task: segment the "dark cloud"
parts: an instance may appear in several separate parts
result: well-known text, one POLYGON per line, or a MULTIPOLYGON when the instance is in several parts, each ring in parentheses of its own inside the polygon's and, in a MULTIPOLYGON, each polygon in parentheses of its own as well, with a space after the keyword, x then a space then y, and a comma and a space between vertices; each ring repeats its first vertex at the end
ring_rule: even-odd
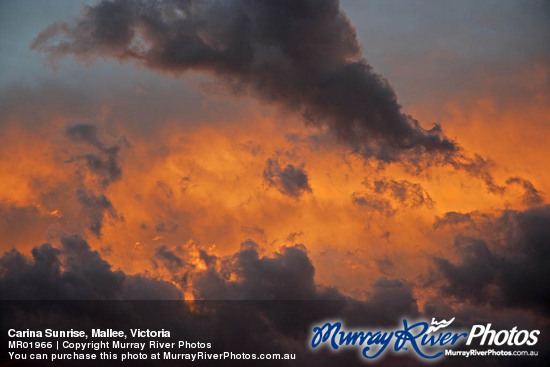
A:
POLYGON ((137 274, 138 275, 126 276, 125 280, 123 298, 127 300, 175 300, 182 299, 182 292, 170 282, 163 281, 137 274))
POLYGON ((447 159, 447 162, 457 170, 462 170, 469 174, 470 176, 478 178, 484 182, 488 191, 495 194, 505 194, 506 188, 495 183, 495 181, 490 171, 494 164, 491 160, 485 158, 478 154, 474 154, 473 157, 468 156, 462 152, 460 152, 447 159))
POLYGON ((84 160, 89 171, 101 178, 102 185, 105 186, 120 179, 122 174, 122 171, 117 161, 118 147, 113 147, 108 150, 104 156, 96 154, 87 154, 77 157, 80 159, 84 160))
POLYGON ((298 168, 290 164, 286 165, 286 167, 282 168, 277 160, 267 159, 263 174, 264 179, 271 185, 277 188, 282 194, 297 198, 299 198, 304 192, 311 192, 311 186, 310 188, 307 172, 302 168, 298 168))
POLYGON ((376 212, 382 215, 387 217, 391 216, 395 214, 396 210, 391 204, 389 200, 378 195, 361 194, 357 193, 352 193, 352 203, 362 208, 371 212, 376 212))
POLYGON ((371 183, 367 183, 367 186, 371 188, 376 194, 383 194, 387 193, 401 204, 413 208, 424 206, 431 208, 434 206, 434 202, 427 191, 418 183, 412 183, 406 180, 397 181, 392 179, 383 178, 383 179, 374 181, 371 183))
MULTIPOLYGON (((385 178, 372 181, 366 180, 362 183, 370 190, 366 193, 354 192, 351 197, 353 204, 369 212, 377 213, 385 217, 393 216, 397 211, 399 207, 417 208, 423 206, 432 208, 435 204, 426 190, 419 184, 410 182, 406 180, 396 180, 385 178), (391 202, 401 204, 396 207, 391 202)), ((388 238, 389 234, 385 237, 388 238)))
POLYGON ((183 267, 184 263, 183 259, 170 250, 168 248, 165 244, 156 248, 155 253, 156 257, 162 261, 168 269, 174 272, 183 267))
POLYGON ((92 250, 86 241, 77 235, 61 237, 61 248, 56 248, 47 243, 33 248, 30 259, 15 249, 5 253, 0 258, 0 297, 5 300, 10 299, 49 300, 74 299, 94 300, 117 299, 181 299, 181 293, 171 284, 154 279, 127 275, 119 270, 113 271, 110 264, 102 258, 98 252, 92 250))
MULTIPOLYGON (((25 330, 30 324, 35 330, 54 326, 60 329, 114 328, 124 330, 134 327, 171 330, 173 339, 210 341, 216 350, 262 353, 296 353, 298 360, 287 365, 316 366, 331 366, 343 363, 357 365, 365 363, 356 351, 329 353, 324 350, 312 351, 306 346, 312 327, 329 320, 340 320, 346 325, 366 328, 395 327, 403 316, 413 319, 420 317, 411 284, 399 279, 381 278, 374 280, 366 302, 342 295, 337 289, 318 286, 314 280, 314 269, 303 246, 297 245, 283 248, 272 256, 260 256, 258 245, 249 240, 242 244, 241 250, 225 259, 218 259, 211 255, 208 269, 191 278, 195 295, 221 300, 233 299, 233 301, 151 302, 120 302, 125 299, 153 300, 178 298, 182 295, 173 284, 141 275, 128 275, 115 270, 79 236, 67 236, 62 239, 62 246, 58 248, 45 244, 34 249, 30 259, 14 249, 0 257, 0 297, 5 300, 16 299, 84 299, 93 300, 116 299, 116 302, 9 303, 5 301, 1 304, 0 321, 3 327, 25 330), (253 301, 249 299, 261 299, 269 301, 253 301)), ((482 308, 450 310, 439 299, 426 305, 432 314, 424 318, 450 313, 457 316, 456 325, 471 325, 481 319, 492 323, 497 330, 500 325, 516 324, 518 318, 506 319, 507 314, 483 312, 482 308)), ((388 353, 379 363, 383 365, 419 365, 423 362, 388 353)), ((478 359, 480 365, 487 365, 485 360, 478 359)), ((163 361, 162 365, 170 365, 171 361, 163 361)), ((147 361, 147 365, 157 365, 152 361, 147 361)), ((286 365, 276 361, 273 365, 286 365)), ((446 360, 451 366, 454 360, 446 360)))
MULTIPOLYGON (((233 300, 289 300, 340 301, 339 309, 347 307, 363 311, 362 317, 371 320, 385 320, 395 324, 395 318, 404 315, 416 316, 418 312, 411 285, 401 280, 381 278, 374 282, 369 302, 358 301, 341 294, 337 289, 322 287, 316 284, 314 278, 315 269, 302 245, 285 247, 271 257, 259 255, 259 246, 250 239, 241 244, 241 250, 225 258, 219 258, 201 249, 200 256, 208 268, 194 273, 189 279, 196 299, 233 300)), ((30 258, 14 249, 0 256, 0 298, 5 299, 85 299, 89 300, 104 299, 178 299, 180 293, 174 285, 141 275, 129 275, 119 270, 113 270, 110 264, 81 237, 77 235, 61 237, 61 246, 57 248, 48 243, 33 248, 30 258)), ((158 247, 157 256, 176 265, 184 265, 184 260, 165 247, 158 247)), ((356 317, 360 314, 350 313, 356 317)))
POLYGON ((65 131, 67 136, 75 141, 80 142, 87 143, 99 149, 99 150, 103 150, 104 148, 98 136, 98 129, 96 125, 89 123, 80 123, 72 126, 67 126, 65 131))
POLYGON ((277 253, 274 258, 260 258, 258 251, 258 246, 252 241, 247 241, 241 245, 241 251, 235 254, 220 272, 212 268, 196 277, 194 282, 196 289, 196 296, 201 299, 312 299, 317 298, 317 290, 313 280, 314 269, 302 247, 292 247, 284 248, 281 253, 277 253), (234 273, 240 281, 230 281, 227 277, 234 273))
POLYGON ((516 184, 521 186, 524 190, 524 194, 522 200, 525 205, 529 206, 533 206, 542 204, 544 200, 540 191, 537 190, 531 182, 527 180, 520 177, 510 177, 506 182, 507 186, 508 185, 516 184))
POLYGON ((82 205, 82 214, 87 217, 89 230, 99 238, 100 237, 104 219, 106 214, 115 219, 119 219, 116 211, 109 199, 103 194, 96 194, 92 191, 81 188, 77 190, 76 194, 78 202, 82 205))
POLYGON ((201 249, 200 251, 199 249, 199 256, 200 258, 204 263, 207 267, 211 267, 215 265, 218 258, 217 256, 208 254, 206 251, 201 249))
POLYGON ((548 280, 550 276, 548 264, 550 260, 550 205, 521 212, 509 210, 493 221, 490 231, 486 225, 479 236, 458 237, 456 243, 462 255, 462 262, 454 263, 440 256, 433 258, 438 270, 445 282, 442 289, 446 294, 480 303, 488 303, 496 307, 514 307, 537 310, 547 315, 550 308, 550 288, 548 280))
POLYGON ((444 213, 442 217, 436 216, 433 226, 434 229, 449 228, 458 228, 474 230, 473 234, 476 231, 482 230, 484 227, 488 227, 488 231, 494 231, 493 224, 495 220, 495 215, 492 214, 475 211, 464 213, 451 211, 444 213))
POLYGON ((99 178, 102 185, 106 186, 120 179, 122 175, 122 169, 119 162, 119 152, 121 148, 118 144, 109 147, 104 145, 98 135, 98 127, 90 123, 79 123, 79 124, 68 126, 65 131, 67 136, 76 142, 88 144, 97 149, 98 153, 90 153, 76 156, 67 162, 70 162, 76 159, 84 162, 88 170, 99 178))
POLYGON ((300 112, 309 123, 326 126, 332 134, 358 154, 388 162, 407 157, 418 157, 425 154, 447 156, 453 154, 459 149, 455 143, 444 137, 439 126, 426 130, 420 127, 417 121, 403 113, 392 88, 384 78, 374 72, 362 57, 355 31, 336 0, 293 0, 266 2, 244 0, 200 2, 192 0, 183 2, 173 1, 146 2, 139 0, 100 1, 96 6, 87 6, 79 19, 73 23, 54 23, 35 38, 31 48, 43 51, 53 58, 71 54, 83 59, 108 56, 122 60, 131 60, 156 70, 178 74, 191 70, 202 70, 214 73, 238 92, 249 91, 261 99, 300 112))
POLYGON ((207 270, 194 275, 193 282, 195 297, 199 299, 223 299, 244 300, 248 299, 265 300, 314 300, 319 301, 328 300, 339 301, 346 305, 360 308, 364 313, 364 317, 369 318, 373 317, 390 322, 394 318, 404 315, 414 316, 418 314, 417 304, 412 292, 412 286, 404 281, 396 279, 381 278, 373 282, 372 288, 367 302, 358 301, 343 295, 337 289, 321 287, 315 283, 314 277, 315 269, 308 256, 304 246, 300 245, 284 247, 272 257, 260 256, 259 247, 255 242, 248 240, 242 244, 239 251, 224 261, 211 261, 207 270))
POLYGON ((432 228, 436 229, 446 226, 454 226, 464 224, 471 225, 475 225, 475 221, 472 219, 473 213, 463 213, 457 212, 451 211, 453 212, 446 212, 442 217, 438 217, 437 216, 432 228))

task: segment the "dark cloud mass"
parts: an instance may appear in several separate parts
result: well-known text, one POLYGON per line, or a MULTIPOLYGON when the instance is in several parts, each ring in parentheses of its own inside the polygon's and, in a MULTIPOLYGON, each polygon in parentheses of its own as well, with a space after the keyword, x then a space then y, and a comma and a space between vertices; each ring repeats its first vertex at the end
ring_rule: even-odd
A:
POLYGON ((457 146, 443 135, 439 126, 426 131, 411 117, 403 113, 392 88, 384 78, 374 72, 369 64, 362 58, 355 31, 336 0, 298 0, 264 1, 241 0, 223 1, 165 1, 120 0, 101 2, 94 6, 87 6, 79 19, 73 23, 54 23, 37 36, 32 45, 33 49, 44 51, 52 58, 73 55, 82 59, 101 57, 112 57, 121 60, 131 60, 156 70, 177 74, 190 70, 211 71, 238 92, 248 91, 265 101, 300 112, 308 122, 328 127, 332 134, 358 154, 388 162, 404 159, 414 160, 428 152, 431 156, 448 157, 458 150, 457 146))
MULTIPOLYGON (((1 303, 0 324, 24 330, 30 321, 36 330, 54 326, 61 329, 102 327, 167 329, 171 331, 174 338, 211 342, 216 350, 236 350, 253 353, 297 353, 298 362, 283 364, 276 360, 272 365, 332 366, 343 361, 357 364, 362 363, 357 353, 343 352, 337 355, 320 351, 313 353, 308 349, 306 341, 313 325, 336 317, 353 325, 395 325, 397 318, 405 314, 415 317, 419 313, 410 285, 400 280, 382 278, 374 283, 370 301, 360 301, 344 296, 335 289, 319 287, 314 281, 314 269, 302 245, 297 245, 284 248, 273 256, 260 256, 258 247, 253 241, 245 241, 238 252, 216 265, 216 259, 210 256, 208 269, 193 279, 194 294, 221 300, 230 299, 234 301, 158 302, 119 302, 126 299, 149 300, 179 299, 182 293, 172 284, 140 275, 128 275, 119 270, 113 271, 110 265, 78 235, 62 237, 60 249, 46 244, 34 248, 30 258, 15 250, 5 253, 0 259, 0 299, 114 300, 118 302, 81 302, 1 303), (233 298, 225 298, 228 294, 239 297, 239 302, 233 298), (227 273, 235 273, 237 278, 228 277, 227 273)), ((171 365, 171 361, 162 360, 161 365, 171 365)), ((153 360, 144 365, 157 365, 153 360)))
MULTIPOLYGON (((312 326, 330 320, 339 319, 346 325, 371 327, 378 326, 395 327, 403 316, 416 319, 420 315, 411 284, 403 280, 383 277, 373 281, 366 301, 357 300, 342 294, 336 289, 319 286, 314 280, 315 270, 303 246, 296 245, 283 248, 272 256, 262 256, 258 245, 250 240, 243 242, 240 250, 224 259, 219 259, 202 251, 201 256, 209 268, 188 277, 195 296, 220 301, 168 302, 120 302, 120 300, 156 300, 181 299, 181 291, 173 284, 142 275, 129 275, 114 269, 78 235, 62 237, 60 249, 46 243, 33 249, 31 258, 14 249, 0 257, 0 298, 6 300, 52 299, 63 300, 119 300, 114 302, 15 303, 2 303, 1 324, 24 330, 30 322, 36 330, 54 326, 61 329, 102 327, 168 329, 177 338, 212 342, 217 350, 235 350, 251 352, 296 353, 299 361, 288 364, 275 363, 272 365, 331 366, 343 363, 351 365, 364 365, 362 358, 355 352, 326 353, 326 349, 313 352, 306 346, 312 326)), ((380 365, 421 365, 408 357, 386 354, 380 365)), ((170 365, 171 361, 163 361, 161 365, 170 365)), ((490 365, 479 359, 479 365, 490 365)), ((156 365, 152 360, 145 365, 156 365)), ((492 279, 489 273, 485 279, 492 279)))
POLYGON ((302 168, 298 168, 290 164, 286 165, 286 167, 282 168, 277 160, 267 159, 263 174, 264 179, 271 185, 277 188, 282 194, 297 198, 300 197, 303 193, 312 191, 308 180, 307 172, 302 168))
MULTIPOLYGON (((458 236, 456 244, 463 255, 461 263, 454 263, 445 258, 437 257, 434 260, 439 272, 447 283, 442 287, 445 293, 464 299, 468 299, 478 303, 488 303, 497 307, 515 307, 538 310, 547 315, 550 308, 550 287, 547 280, 550 276, 549 264, 550 260, 550 206, 546 206, 520 212, 511 210, 505 212, 500 218, 495 218, 491 229, 487 226, 479 236, 458 236)), ((471 216, 452 216, 460 222, 473 220, 471 216)))
POLYGON ((73 157, 68 163, 76 159, 85 162, 85 165, 90 172, 99 178, 101 185, 105 187, 121 178, 122 174, 122 169, 119 162, 120 145, 105 146, 99 137, 98 132, 98 127, 90 123, 79 123, 79 124, 68 126, 65 131, 66 135, 72 140, 79 143, 84 143, 96 148, 98 152, 84 154, 73 157))
POLYGON ((103 222, 106 215, 117 220, 118 215, 110 200, 103 194, 96 194, 92 191, 81 188, 77 190, 76 194, 78 202, 82 205, 82 212, 87 218, 88 228, 92 233, 98 237, 101 237, 101 231, 103 226, 103 222))
MULTIPOLYGON (((219 258, 200 249, 200 257, 208 269, 190 272, 187 283, 197 300, 284 300, 338 301, 341 307, 359 308, 364 312, 363 319, 395 323, 395 319, 405 314, 414 316, 418 314, 416 300, 413 296, 411 284, 399 279, 388 279, 384 277, 374 281, 368 302, 358 301, 344 295, 334 288, 321 287, 314 280, 315 269, 303 245, 284 247, 272 256, 261 256, 259 246, 250 239, 242 243, 239 251, 224 258, 219 258)), ((173 284, 142 275, 129 275, 120 270, 113 270, 110 264, 81 237, 77 235, 66 235, 61 238, 61 246, 57 248, 48 243, 33 248, 30 258, 15 249, 3 254, 0 258, 0 295, 1 299, 58 300, 68 299, 81 300, 162 299, 181 299, 181 292, 173 284)), ((167 262, 174 274, 179 270, 190 271, 184 259, 163 245, 156 249, 157 258, 167 262)), ((319 313, 325 313, 321 306, 319 313)))
POLYGON ((149 278, 127 275, 119 270, 113 271, 110 264, 102 258, 98 252, 92 250, 86 241, 77 235, 61 237, 61 248, 56 248, 48 243, 33 248, 31 259, 25 256, 15 249, 5 253, 0 258, 0 298, 6 300, 67 300, 146 299, 181 299, 180 291, 172 284, 149 278))

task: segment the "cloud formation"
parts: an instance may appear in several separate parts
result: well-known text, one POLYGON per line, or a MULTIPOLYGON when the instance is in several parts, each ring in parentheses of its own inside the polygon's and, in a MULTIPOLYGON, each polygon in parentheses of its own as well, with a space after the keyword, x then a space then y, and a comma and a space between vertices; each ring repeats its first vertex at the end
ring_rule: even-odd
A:
POLYGON ((268 159, 263 172, 263 176, 266 182, 272 186, 276 187, 282 194, 293 197, 298 198, 304 193, 312 191, 309 182, 308 176, 305 170, 302 168, 289 164, 282 169, 278 161, 279 160, 268 159))
POLYGON ((457 145, 443 135, 439 125, 425 131, 414 118, 403 113, 391 86, 362 58, 355 31, 336 0, 312 1, 308 0, 263 2, 243 0, 200 2, 194 0, 184 2, 170 1, 148 2, 140 0, 102 1, 94 6, 87 6, 79 19, 72 23, 54 23, 38 35, 32 45, 33 49, 44 51, 53 59, 70 54, 85 60, 101 57, 110 57, 125 61, 132 60, 149 68, 178 75, 192 69, 211 72, 238 92, 249 92, 265 102, 274 103, 284 108, 300 112, 309 123, 325 127, 340 141, 348 145, 350 149, 366 158, 373 157, 381 161, 390 162, 410 157, 412 161, 424 155, 448 157, 458 150, 457 145))
POLYGON ((76 194, 78 202, 82 205, 82 213, 87 219, 87 225, 89 230, 97 237, 101 237, 101 231, 103 226, 103 222, 106 215, 114 219, 119 219, 118 215, 110 200, 103 194, 96 194, 92 191, 81 188, 77 190, 76 194))
POLYGON ((89 153, 73 157, 71 160, 75 159, 84 161, 86 166, 89 171, 100 179, 100 183, 105 187, 114 182, 120 180, 122 174, 122 170, 118 161, 118 156, 120 149, 120 145, 114 145, 110 147, 105 146, 98 136, 98 129, 96 125, 89 123, 80 123, 71 126, 67 126, 65 132, 67 136, 75 142, 88 144, 97 149, 99 153, 89 153))
MULTIPOLYGON (((550 276, 550 272, 547 265, 550 260, 550 252, 548 248, 550 241, 550 206, 546 206, 522 211, 506 210, 500 217, 494 218, 490 226, 484 225, 483 232, 476 236, 457 236, 456 245, 462 254, 462 260, 456 263, 442 256, 434 257, 434 262, 445 283, 442 287, 443 293, 478 303, 485 303, 498 307, 513 307, 536 310, 548 316, 550 287, 547 280, 550 276)), ((452 215, 459 222, 471 222, 473 217, 452 215)))
POLYGON ((507 185, 514 185, 512 184, 520 185, 524 189, 524 193, 522 199, 523 203, 528 206, 533 206, 541 204, 545 201, 544 200, 541 192, 535 188, 535 187, 530 181, 525 179, 521 177, 515 176, 517 177, 510 177, 506 182, 507 185))
POLYGON ((395 180, 393 179, 383 178, 366 184, 369 187, 377 194, 388 194, 398 202, 405 206, 414 208, 424 206, 431 208, 434 206, 434 202, 427 191, 419 184, 410 182, 406 180, 395 180))
POLYGON ((176 287, 169 283, 150 278, 128 275, 119 270, 112 270, 111 265, 101 257, 97 251, 92 250, 87 242, 81 237, 77 235, 69 235, 61 238, 61 247, 57 248, 48 243, 33 248, 31 259, 15 249, 5 253, 0 258, 0 297, 5 300, 99 300, 122 299, 181 299, 181 293, 176 287))

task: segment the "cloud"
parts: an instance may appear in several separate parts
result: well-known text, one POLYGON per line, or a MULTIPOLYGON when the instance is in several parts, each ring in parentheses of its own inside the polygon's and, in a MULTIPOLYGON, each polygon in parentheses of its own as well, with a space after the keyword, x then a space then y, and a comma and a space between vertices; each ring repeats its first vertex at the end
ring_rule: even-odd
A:
POLYGON ((98 129, 96 125, 89 123, 80 123, 72 126, 67 126, 65 132, 67 136, 76 142, 88 144, 97 149, 100 153, 90 153, 76 156, 67 162, 70 162, 75 159, 84 161, 87 168, 91 173, 95 175, 101 180, 101 184, 105 187, 114 182, 120 180, 122 174, 122 170, 118 161, 118 156, 120 149, 120 145, 115 145, 108 147, 103 144, 98 135, 98 129))
POLYGON ((196 299, 269 300, 283 300, 336 301, 341 302, 341 307, 358 308, 364 313, 363 317, 372 321, 394 323, 396 318, 405 315, 416 316, 418 312, 416 301, 412 293, 412 285, 400 279, 390 279, 383 277, 373 281, 372 289, 366 302, 356 300, 344 295, 335 288, 319 286, 315 281, 315 269, 309 258, 303 245, 286 246, 271 256, 261 256, 259 246, 254 242, 249 240, 242 243, 239 251, 227 258, 210 263, 207 269, 191 276, 196 299))
POLYGON ((525 205, 529 206, 533 206, 542 204, 544 200, 540 191, 535 188, 533 184, 529 181, 520 177, 510 177, 506 182, 507 186, 508 185, 516 184, 521 186, 524 190, 524 194, 522 200, 525 205))
MULTIPOLYGON (((0 256, 0 298, 7 300, 13 299, 100 300, 113 299, 117 302, 48 302, 46 307, 36 307, 35 303, 3 302, 2 325, 24 330, 30 322, 37 329, 51 328, 52 323, 63 329, 82 329, 115 327, 126 330, 135 327, 170 330, 173 336, 183 340, 198 340, 210 342, 217 348, 260 353, 296 353, 301 366, 330 366, 344 361, 353 365, 363 359, 355 352, 326 353, 322 351, 311 352, 306 343, 313 326, 329 320, 340 320, 346 325, 371 329, 384 326, 395 327, 403 315, 413 319, 421 317, 411 284, 401 279, 380 278, 373 281, 367 300, 362 301, 341 294, 337 289, 322 287, 314 282, 315 270, 303 246, 299 245, 284 247, 278 252, 268 256, 261 256, 258 244, 246 240, 237 252, 223 259, 211 255, 207 269, 190 277, 195 294, 220 301, 167 302, 154 300, 179 299, 182 293, 171 283, 158 280, 142 274, 130 275, 113 268, 78 235, 62 237, 60 249, 47 244, 33 248, 31 257, 26 257, 15 249, 0 256), (149 300, 153 302, 120 302, 127 299, 149 300)), ((480 319, 492 322, 495 328, 518 320, 511 321, 500 311, 492 312, 479 308, 462 308, 452 311, 446 309, 447 304, 438 299, 436 303, 430 302, 427 306, 430 317, 451 312, 456 316, 456 325, 470 325, 480 319)), ((406 356, 386 355, 381 363, 391 365, 409 362, 406 356)), ((412 358, 408 364, 417 365, 412 358)))
POLYGON ((66 135, 75 141, 80 142, 87 143, 99 149, 99 150, 103 150, 104 148, 98 136, 97 126, 90 123, 79 123, 79 124, 68 126, 65 128, 66 135))
POLYGON ((128 275, 119 270, 114 271, 109 263, 103 259, 99 253, 92 250, 87 242, 81 237, 77 235, 61 237, 61 247, 57 248, 48 243, 36 247, 32 249, 30 258, 14 249, 3 254, 0 258, 0 297, 5 300, 13 299, 24 300, 96 300, 119 299, 178 299, 182 297, 180 291, 170 283, 163 282, 152 278, 128 275))
POLYGON ((390 162, 409 157, 413 160, 426 154, 434 156, 449 156, 459 150, 458 146, 443 135, 438 125, 426 131, 411 117, 403 113, 392 88, 361 56, 361 49, 350 21, 340 9, 336 0, 259 2, 240 0, 199 3, 195 1, 179 2, 165 1, 144 4, 141 0, 100 1, 96 6, 87 6, 79 19, 72 23, 54 23, 37 36, 32 45, 33 49, 46 52, 52 60, 69 54, 87 60, 100 57, 110 57, 125 61, 131 60, 152 69, 178 75, 190 70, 199 70, 213 73, 238 93, 250 92, 263 101, 276 104, 284 108, 300 112, 309 123, 325 127, 340 141, 348 145, 350 149, 366 158, 373 157, 381 161, 390 162))
POLYGON ((384 178, 365 184, 378 194, 382 194, 389 193, 389 195, 403 205, 414 208, 424 206, 431 208, 434 206, 434 202, 427 191, 419 184, 410 182, 406 180, 396 180, 384 178))
POLYGON ((312 191, 309 182, 307 172, 302 168, 298 168, 290 164, 286 165, 286 167, 282 168, 277 160, 267 159, 263 174, 264 179, 271 185, 277 188, 282 194, 293 197, 298 198, 304 193, 312 191))
MULTIPOLYGON (((470 300, 476 303, 487 303, 497 307, 513 307, 536 310, 548 316, 550 287, 547 280, 550 276, 548 265, 550 258, 550 252, 547 247, 550 242, 550 206, 546 206, 522 211, 509 210, 493 220, 490 227, 486 225, 478 236, 457 236, 456 245, 462 255, 461 261, 457 263, 441 256, 433 257, 436 266, 445 283, 442 287, 443 292, 463 300, 470 300)), ((470 222, 473 217, 461 217, 470 222)))
POLYGON ((168 248, 165 244, 156 248, 155 253, 156 257, 162 261, 170 271, 174 272, 183 267, 184 263, 183 259, 170 250, 168 248))
POLYGON ((438 217, 437 216, 432 228, 436 229, 446 226, 454 226, 464 224, 471 225, 475 225, 475 221, 472 219, 473 213, 463 213, 451 211, 452 212, 446 212, 442 217, 438 217))
MULTIPOLYGON (((340 294, 337 290, 318 287, 314 282, 314 269, 303 247, 299 245, 288 247, 270 257, 259 255, 257 245, 250 241, 244 242, 241 248, 217 273, 214 265, 194 280, 197 294, 206 294, 207 289, 211 298, 220 299, 228 292, 245 297, 238 301, 211 301, 167 302, 166 299, 177 299, 181 295, 172 283, 160 281, 143 275, 128 275, 119 270, 113 271, 110 265, 78 235, 63 237, 61 249, 47 244, 36 247, 30 259, 14 249, 0 257, 0 298, 7 300, 13 299, 98 300, 113 299, 117 302, 42 302, 39 308, 32 302, 2 302, 2 327, 25 330, 30 322, 35 329, 53 328, 85 330, 110 327, 125 330, 138 326, 142 329, 168 329, 174 338, 212 343, 214 351, 233 350, 240 353, 296 353, 300 366, 331 366, 343 361, 356 364, 361 357, 354 352, 330 353, 323 351, 312 352, 305 343, 313 326, 337 318, 350 325, 396 325, 396 319, 406 313, 413 317, 417 315, 416 303, 409 285, 399 280, 381 279, 374 284, 371 302, 358 301, 340 294), (238 274, 239 279, 229 280, 223 273, 229 270, 238 274), (154 300, 149 302, 120 302, 127 299, 154 300), (259 301, 258 299, 278 300, 274 302, 259 301)), ((384 361, 390 361, 393 357, 388 355, 384 361)))
POLYGON ((460 152, 447 159, 447 162, 457 170, 462 170, 470 175, 470 176, 478 178, 484 182, 488 191, 495 194, 504 194, 506 188, 495 183, 494 177, 491 173, 491 168, 495 165, 492 161, 477 154, 475 154, 471 157, 462 152, 460 152))
MULTIPOLYGON (((359 301, 344 295, 334 288, 324 287, 315 283, 314 277, 315 269, 302 245, 287 246, 270 256, 261 256, 259 246, 250 239, 241 244, 241 250, 222 259, 201 249, 199 257, 206 263, 207 269, 198 271, 185 266, 183 259, 162 246, 157 249, 157 256, 184 270, 191 271, 188 283, 197 299, 210 300, 275 300, 331 302, 340 310, 346 310, 350 317, 360 317, 373 321, 395 323, 395 318, 405 315, 416 316, 418 311, 411 285, 402 280, 383 277, 374 281, 368 302, 359 301)), ((129 275, 120 270, 113 270, 111 265, 79 235, 66 235, 61 238, 61 246, 57 248, 48 243, 33 248, 29 258, 14 248, 0 256, 0 298, 7 300, 68 300, 181 299, 181 292, 175 285, 141 274, 129 275)), ((320 317, 335 310, 321 308, 315 312, 320 317)), ((242 314, 238 317, 248 317, 242 314)))
POLYGON ((103 221, 107 213, 112 219, 118 219, 118 215, 110 200, 103 194, 96 195, 93 191, 82 188, 79 188, 76 193, 77 199, 82 206, 82 214, 88 218, 88 228, 97 238, 101 237, 101 232, 103 225, 103 221))
POLYGON ((389 200, 378 195, 361 194, 356 192, 351 195, 353 204, 372 212, 376 212, 382 215, 387 217, 391 216, 395 214, 396 210, 391 204, 389 200))

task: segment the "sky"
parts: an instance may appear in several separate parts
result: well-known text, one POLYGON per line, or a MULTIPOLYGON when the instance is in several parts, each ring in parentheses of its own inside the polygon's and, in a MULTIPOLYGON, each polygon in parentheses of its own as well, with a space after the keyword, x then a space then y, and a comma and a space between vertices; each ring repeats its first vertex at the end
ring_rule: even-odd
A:
POLYGON ((0 4, 0 273, 3 298, 119 299, 124 298, 245 299, 314 299, 337 296, 368 304, 374 314, 433 313, 461 315, 464 322, 472 318, 548 322, 548 274, 550 223, 548 156, 550 151, 550 8, 547 1, 278 1, 143 2, 138 0, 103 2, 4 0, 0 4), (65 283, 70 273, 89 287, 78 291, 65 283), (389 312, 386 301, 402 303, 404 308, 389 312), (113 287, 97 286, 98 278, 113 287))

